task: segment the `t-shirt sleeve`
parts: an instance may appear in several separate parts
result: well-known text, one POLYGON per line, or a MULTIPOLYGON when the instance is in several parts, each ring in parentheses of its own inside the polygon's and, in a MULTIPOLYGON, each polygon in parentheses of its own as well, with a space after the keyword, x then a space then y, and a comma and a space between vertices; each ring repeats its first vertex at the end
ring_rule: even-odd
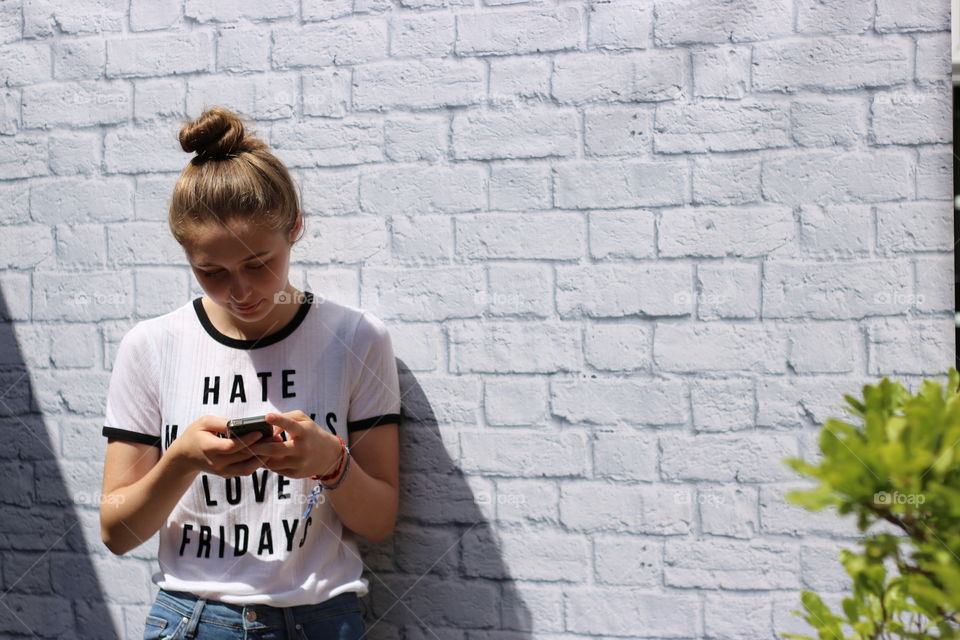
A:
POLYGON ((114 360, 107 395, 103 436, 160 447, 161 419, 158 397, 156 367, 152 349, 142 325, 137 324, 126 333, 119 344, 114 360))
POLYGON ((382 320, 365 311, 358 325, 352 349, 353 353, 352 371, 353 376, 347 420, 347 428, 350 432, 386 424, 401 423, 401 407, 398 370, 388 329, 382 320))

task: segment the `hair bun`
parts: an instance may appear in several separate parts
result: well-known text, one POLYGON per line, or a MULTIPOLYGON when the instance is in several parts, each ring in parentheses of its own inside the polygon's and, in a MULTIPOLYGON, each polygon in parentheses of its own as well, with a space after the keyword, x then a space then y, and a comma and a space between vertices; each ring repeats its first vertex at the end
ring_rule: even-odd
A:
POLYGON ((197 157, 193 159, 194 164, 209 159, 222 159, 231 155, 266 147, 264 143, 254 137, 246 135, 243 122, 238 114, 228 109, 217 106, 206 110, 195 120, 184 125, 180 130, 179 139, 182 149, 186 152, 197 152, 197 157))

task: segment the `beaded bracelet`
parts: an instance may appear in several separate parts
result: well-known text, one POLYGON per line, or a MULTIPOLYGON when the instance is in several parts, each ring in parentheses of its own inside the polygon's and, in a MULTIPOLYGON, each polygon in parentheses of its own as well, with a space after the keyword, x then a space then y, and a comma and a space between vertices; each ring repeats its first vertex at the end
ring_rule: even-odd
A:
POLYGON ((316 480, 316 484, 311 492, 307 506, 301 517, 304 521, 309 515, 320 494, 324 489, 331 490, 338 488, 344 480, 347 474, 351 457, 349 448, 341 437, 335 436, 340 440, 341 446, 341 455, 335 471, 331 474, 324 476, 314 475, 309 477, 316 480), (321 481, 335 478, 339 473, 340 479, 331 487, 324 486, 321 481), (342 474, 340 474, 341 468, 341 460, 343 465, 342 474))

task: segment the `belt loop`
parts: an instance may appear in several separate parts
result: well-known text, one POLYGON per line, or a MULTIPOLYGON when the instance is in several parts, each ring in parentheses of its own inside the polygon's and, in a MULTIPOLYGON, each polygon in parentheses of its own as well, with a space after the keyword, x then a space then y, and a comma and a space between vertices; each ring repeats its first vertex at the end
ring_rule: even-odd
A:
POLYGON ((293 640, 298 637, 296 630, 295 619, 294 619, 292 607, 288 606, 282 608, 284 616, 288 639, 293 640))
POLYGON ((183 636, 190 638, 194 637, 198 623, 199 625, 200 614, 206 602, 206 598, 198 598, 194 606, 193 612, 183 636))

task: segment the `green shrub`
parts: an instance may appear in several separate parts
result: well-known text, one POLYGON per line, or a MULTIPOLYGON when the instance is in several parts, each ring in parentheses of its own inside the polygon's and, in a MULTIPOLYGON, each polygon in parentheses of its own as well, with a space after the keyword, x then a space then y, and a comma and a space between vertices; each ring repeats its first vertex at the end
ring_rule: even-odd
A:
MULTIPOLYGON (((960 457, 960 373, 953 367, 948 372, 946 389, 936 380, 923 380, 915 396, 900 384, 884 378, 876 385, 864 385, 862 399, 844 393, 845 410, 857 418, 856 424, 832 418, 825 421, 818 438, 822 458, 816 466, 793 457, 783 461, 796 471, 820 482, 812 489, 786 493, 787 500, 815 512, 832 505, 839 514, 856 514, 862 552, 842 550, 839 558, 852 580, 852 595, 842 598, 842 614, 834 613, 817 594, 804 589, 800 598, 806 614, 796 610, 817 632, 821 640, 900 638, 960 638, 960 457), (899 531, 866 533, 871 526, 882 521, 892 524, 899 531)), ((783 633, 784 638, 812 640, 809 636, 783 633)))

